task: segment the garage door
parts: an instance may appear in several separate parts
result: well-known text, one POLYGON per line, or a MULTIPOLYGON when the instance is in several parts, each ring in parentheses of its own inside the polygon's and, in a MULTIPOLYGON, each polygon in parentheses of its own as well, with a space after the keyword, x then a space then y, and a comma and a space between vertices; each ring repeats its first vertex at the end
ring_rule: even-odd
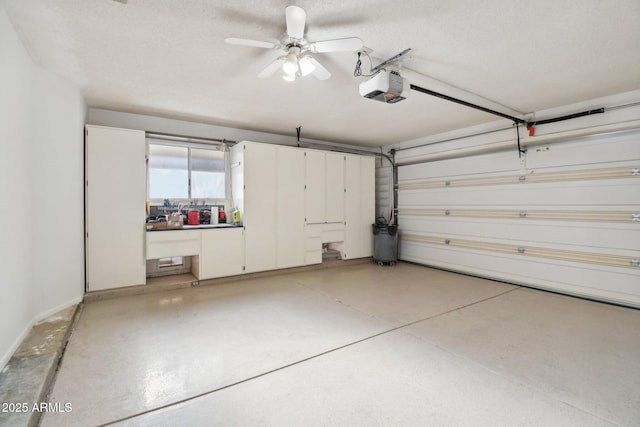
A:
POLYGON ((402 166, 398 170, 400 244, 399 259, 523 285, 640 307, 640 131, 628 131, 599 135, 532 147, 520 159, 516 150, 402 166))

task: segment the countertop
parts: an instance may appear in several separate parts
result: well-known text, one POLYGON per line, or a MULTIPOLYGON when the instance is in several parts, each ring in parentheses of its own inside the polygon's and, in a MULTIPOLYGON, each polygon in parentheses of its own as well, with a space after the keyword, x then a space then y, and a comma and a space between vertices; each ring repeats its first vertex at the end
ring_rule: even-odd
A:
POLYGON ((239 228, 243 226, 242 224, 234 223, 225 223, 221 224, 211 224, 189 225, 184 225, 183 227, 173 228, 163 228, 147 230, 147 232, 160 232, 165 231, 188 230, 206 229, 225 228, 239 228))

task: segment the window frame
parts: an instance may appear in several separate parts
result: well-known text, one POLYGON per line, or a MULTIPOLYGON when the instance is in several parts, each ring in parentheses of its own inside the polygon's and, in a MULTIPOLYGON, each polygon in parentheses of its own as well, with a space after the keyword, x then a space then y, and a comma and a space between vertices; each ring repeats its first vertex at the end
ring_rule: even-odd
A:
POLYGON ((198 203, 208 205, 225 205, 230 197, 231 185, 230 181, 231 177, 230 171, 229 148, 227 144, 223 143, 208 143, 186 142, 147 137, 146 140, 146 156, 147 160, 146 173, 146 193, 148 202, 152 206, 163 206, 165 198, 150 198, 150 169, 149 165, 150 153, 149 145, 160 145, 187 148, 187 190, 188 194, 187 198, 170 198, 172 203, 176 201, 187 208, 194 199, 192 196, 192 178, 191 149, 218 151, 223 153, 225 181, 224 190, 225 193, 223 198, 198 198, 198 203))

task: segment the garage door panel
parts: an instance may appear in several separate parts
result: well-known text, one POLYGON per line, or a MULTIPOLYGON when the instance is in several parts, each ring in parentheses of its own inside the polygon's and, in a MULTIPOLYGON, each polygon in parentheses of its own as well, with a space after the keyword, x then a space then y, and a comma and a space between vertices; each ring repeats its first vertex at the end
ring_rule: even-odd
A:
POLYGON ((516 205, 538 206, 571 205, 581 206, 586 205, 595 205, 606 206, 613 205, 637 207, 640 199, 640 179, 636 180, 619 180, 556 184, 507 185, 442 189, 433 189, 400 191, 398 201, 400 209, 408 205, 415 206, 419 205, 426 206, 434 205, 453 206, 488 205, 493 206, 516 205))
POLYGON ((534 245, 558 249, 577 250, 593 251, 614 254, 627 255, 640 258, 640 223, 636 230, 629 230, 623 225, 612 224, 593 227, 591 223, 577 223, 549 222, 520 220, 508 221, 484 220, 468 220, 456 218, 449 219, 410 217, 400 217, 403 233, 411 234, 416 233, 444 238, 460 238, 497 243, 506 243, 523 246, 534 245))
POLYGON ((399 259, 445 268, 495 279, 631 305, 640 307, 640 131, 595 136, 529 147, 521 162, 513 152, 437 161, 399 167, 398 198, 400 236, 399 259))
POLYGON ((424 168, 422 164, 404 166, 398 170, 398 178, 400 181, 423 180, 444 177, 450 178, 472 176, 475 174, 495 173, 497 172, 517 174, 520 168, 520 163, 517 156, 513 152, 505 153, 490 154, 471 158, 460 158, 431 163, 430 168, 424 168))
POLYGON ((571 142, 547 145, 533 148, 528 151, 527 158, 527 168, 540 168, 559 167, 569 165, 587 165, 640 160, 640 146, 637 137, 634 133, 623 133, 625 134, 594 137, 587 141, 571 142))
POLYGON ((550 262, 538 259, 504 255, 497 255, 476 251, 439 247, 409 243, 403 243, 400 248, 401 258, 404 260, 465 273, 478 275, 512 283, 535 287, 621 303, 634 306, 640 306, 640 274, 637 270, 606 267, 598 267, 566 262, 550 262))

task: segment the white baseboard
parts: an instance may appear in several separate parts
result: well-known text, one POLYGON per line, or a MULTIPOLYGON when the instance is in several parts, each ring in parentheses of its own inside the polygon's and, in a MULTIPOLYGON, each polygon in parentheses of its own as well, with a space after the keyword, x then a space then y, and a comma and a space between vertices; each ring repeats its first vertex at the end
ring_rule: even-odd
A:
POLYGON ((0 360, 0 365, 3 370, 15 351, 17 350, 20 345, 24 340, 27 336, 31 329, 35 323, 35 319, 32 319, 25 327, 14 341, 13 343, 7 350, 0 360))

